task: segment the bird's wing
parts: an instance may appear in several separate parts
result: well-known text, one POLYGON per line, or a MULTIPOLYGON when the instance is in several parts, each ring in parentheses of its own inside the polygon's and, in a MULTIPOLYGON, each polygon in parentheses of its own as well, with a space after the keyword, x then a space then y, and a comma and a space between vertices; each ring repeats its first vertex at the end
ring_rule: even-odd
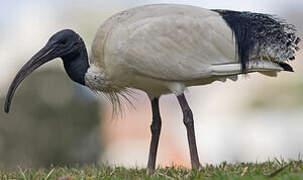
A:
MULTIPOLYGON (((210 66, 220 64, 238 63, 235 47, 235 42, 232 31, 218 13, 208 10, 196 7, 188 6, 173 5, 168 7, 164 6, 157 6, 154 11, 158 11, 151 17, 142 19, 130 23, 126 22, 124 27, 128 32, 127 40, 123 44, 121 49, 125 66, 145 76, 176 81, 183 81, 210 76, 210 66), (161 12, 164 13, 159 16, 154 15, 161 12)), ((146 10, 146 13, 152 13, 151 10, 146 10)))
POLYGON ((133 9, 125 12, 109 20, 107 24, 112 23, 109 33, 107 33, 105 45, 100 49, 100 42, 97 50, 101 49, 105 53, 103 58, 105 70, 112 74, 121 71, 131 71, 144 76, 171 81, 188 81, 215 76, 218 70, 225 75, 242 73, 236 51, 236 42, 232 31, 221 16, 217 12, 197 7, 181 5, 152 5, 133 9))

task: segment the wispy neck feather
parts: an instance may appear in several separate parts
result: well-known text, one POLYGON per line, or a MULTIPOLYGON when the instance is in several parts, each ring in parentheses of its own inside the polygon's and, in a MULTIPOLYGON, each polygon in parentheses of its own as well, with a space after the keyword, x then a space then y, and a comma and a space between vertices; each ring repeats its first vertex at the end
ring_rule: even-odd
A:
POLYGON ((89 67, 88 58, 87 52, 84 44, 78 49, 79 50, 72 53, 62 57, 65 69, 69 77, 74 81, 82 85, 85 85, 85 75, 89 67))

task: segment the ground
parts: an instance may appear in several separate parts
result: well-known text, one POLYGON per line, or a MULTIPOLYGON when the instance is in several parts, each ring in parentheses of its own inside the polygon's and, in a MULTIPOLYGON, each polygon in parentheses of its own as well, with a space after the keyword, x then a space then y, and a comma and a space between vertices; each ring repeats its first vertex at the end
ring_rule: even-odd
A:
POLYGON ((148 176, 145 169, 128 169, 119 167, 99 166, 89 165, 82 167, 51 167, 47 169, 41 169, 37 170, 29 169, 23 169, 19 167, 14 171, 9 171, 1 170, 0 179, 3 180, 21 179, 30 180, 32 179, 37 180, 79 180, 112 179, 124 180, 125 179, 145 179, 149 180, 166 179, 199 179, 222 180, 220 179, 235 180, 239 179, 248 180, 259 180, 266 179, 289 180, 303 179, 303 161, 289 161, 287 162, 279 160, 275 160, 262 163, 249 163, 231 164, 223 163, 217 166, 209 165, 205 165, 200 171, 190 170, 181 167, 159 168, 152 176, 148 176))

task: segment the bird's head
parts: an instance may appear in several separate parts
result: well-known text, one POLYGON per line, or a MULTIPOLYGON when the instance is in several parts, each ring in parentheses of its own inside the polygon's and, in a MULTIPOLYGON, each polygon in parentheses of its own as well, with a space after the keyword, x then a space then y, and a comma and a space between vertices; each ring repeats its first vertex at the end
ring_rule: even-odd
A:
POLYGON ((83 85, 85 84, 84 79, 85 74, 89 66, 87 53, 84 42, 78 34, 71 30, 67 29, 58 32, 51 37, 45 46, 32 57, 19 71, 15 77, 9 88, 6 98, 5 105, 5 112, 9 112, 11 101, 16 90, 20 83, 32 72, 44 64, 50 61, 59 57, 63 60, 64 66, 67 73, 72 80, 79 83, 83 85))

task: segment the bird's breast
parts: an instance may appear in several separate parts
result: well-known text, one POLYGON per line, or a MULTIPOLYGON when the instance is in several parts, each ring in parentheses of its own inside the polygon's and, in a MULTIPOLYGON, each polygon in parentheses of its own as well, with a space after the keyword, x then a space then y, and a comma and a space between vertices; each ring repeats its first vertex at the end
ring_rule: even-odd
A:
POLYGON ((107 76, 104 70, 98 66, 95 65, 91 65, 87 72, 85 76, 85 85, 91 89, 95 91, 106 92, 118 92, 124 89, 125 88, 125 84, 121 83, 115 83, 114 80, 107 76))
POLYGON ((102 69, 92 65, 88 70, 85 76, 85 83, 89 88, 93 90, 107 93, 114 92, 121 92, 129 88, 133 88, 141 90, 146 92, 151 98, 155 97, 159 97, 160 95, 172 93, 177 94, 183 93, 186 87, 184 83, 175 81, 167 81, 162 79, 158 79, 149 77, 135 73, 122 74, 118 75, 122 78, 116 79, 107 75, 102 69))

